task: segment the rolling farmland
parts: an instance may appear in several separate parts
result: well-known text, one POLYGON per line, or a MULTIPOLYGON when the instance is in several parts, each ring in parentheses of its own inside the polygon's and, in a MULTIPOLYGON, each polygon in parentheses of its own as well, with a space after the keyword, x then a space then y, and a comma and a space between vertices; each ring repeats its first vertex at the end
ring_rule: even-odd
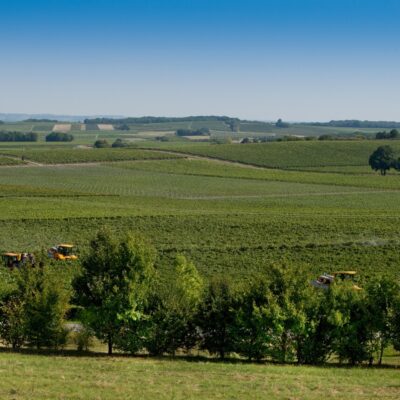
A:
MULTIPOLYGON (((286 142, 244 145, 217 145, 184 141, 162 142, 154 140, 155 130, 125 133, 100 131, 81 131, 73 144, 0 144, 0 251, 31 251, 39 253, 57 243, 73 242, 80 254, 85 254, 89 242, 97 230, 105 226, 117 233, 127 230, 144 234, 157 249, 156 269, 168 280, 177 254, 182 254, 192 261, 206 280, 220 276, 231 277, 233 281, 242 284, 261 274, 268 275, 270 268, 279 265, 297 265, 308 269, 312 275, 343 269, 356 269, 359 273, 359 281, 362 286, 382 272, 396 278, 400 262, 400 173, 390 171, 386 178, 370 170, 366 161, 371 151, 385 141, 286 142), (149 134, 138 148, 95 149, 88 147, 101 135, 110 138, 144 135, 149 134)), ((117 386, 92 383, 104 381, 103 370, 116 381, 140 372, 141 382, 154 379, 154 374, 171 373, 160 385, 132 385, 128 390, 142 398, 150 398, 163 392, 178 398, 195 392, 197 398, 230 394, 231 398, 283 397, 302 397, 353 398, 356 393, 372 399, 379 393, 389 399, 398 397, 397 375, 398 353, 392 352, 384 357, 384 363, 393 366, 387 369, 350 369, 241 364, 223 364, 199 361, 131 358, 60 357, 2 353, 0 364, 17 365, 29 374, 6 374, 0 393, 14 393, 15 398, 25 398, 30 383, 35 381, 35 388, 29 398, 54 398, 55 386, 49 392, 45 376, 50 373, 50 365, 61 363, 53 378, 73 380, 69 370, 84 378, 90 387, 77 382, 69 392, 70 398, 80 398, 75 389, 88 396, 107 398, 120 398, 117 386), (193 380, 201 374, 203 383, 196 386, 174 388, 175 379, 193 380)), ((400 145, 394 140, 390 145, 399 152, 400 145)), ((105 346, 99 345, 96 350, 103 352, 105 346)), ((160 135, 172 133, 160 130, 160 135)))

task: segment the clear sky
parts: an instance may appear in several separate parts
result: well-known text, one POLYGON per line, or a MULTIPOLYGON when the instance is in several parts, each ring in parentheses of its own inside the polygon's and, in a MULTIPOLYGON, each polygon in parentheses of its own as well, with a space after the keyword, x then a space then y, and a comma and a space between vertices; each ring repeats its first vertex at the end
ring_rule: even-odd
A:
POLYGON ((137 116, 148 115, 182 116, 187 115, 221 114, 253 119, 274 120, 280 117, 286 120, 325 120, 346 118, 400 120, 400 1, 395 0, 26 0, 0 0, 0 112, 83 114, 107 114, 137 116))

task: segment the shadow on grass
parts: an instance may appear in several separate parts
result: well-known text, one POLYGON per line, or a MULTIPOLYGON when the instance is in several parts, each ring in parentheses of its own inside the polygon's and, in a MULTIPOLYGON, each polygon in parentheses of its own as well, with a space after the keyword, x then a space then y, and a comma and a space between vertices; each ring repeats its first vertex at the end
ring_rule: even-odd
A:
MULTIPOLYGON (((82 358, 86 357, 107 359, 111 357, 117 358, 150 360, 167 361, 184 361, 192 363, 196 363, 200 362, 204 363, 227 364, 258 365, 297 366, 302 366, 326 368, 330 368, 351 369, 355 368, 376 369, 400 369, 400 365, 386 364, 379 365, 375 364, 371 366, 366 363, 354 366, 349 364, 335 362, 311 365, 309 364, 299 364, 295 362, 289 362, 283 363, 270 360, 263 360, 259 361, 242 359, 230 357, 224 359, 209 357, 201 355, 188 355, 180 354, 175 356, 171 355, 154 356, 147 354, 131 354, 115 352, 111 356, 104 352, 88 351, 80 351, 72 349, 43 349, 23 348, 14 350, 6 347, 0 347, 0 354, 17 354, 43 356, 67 357, 82 358)), ((399 357, 396 355, 389 355, 392 357, 399 357)))

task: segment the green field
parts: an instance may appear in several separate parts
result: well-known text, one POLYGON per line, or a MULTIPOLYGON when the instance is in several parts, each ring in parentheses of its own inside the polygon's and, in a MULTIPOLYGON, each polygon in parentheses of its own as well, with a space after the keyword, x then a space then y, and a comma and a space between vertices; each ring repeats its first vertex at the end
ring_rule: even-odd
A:
POLYGON ((378 146, 387 145, 392 146, 395 151, 400 152, 400 141, 377 140, 359 141, 344 141, 312 141, 290 142, 277 142, 258 144, 222 144, 218 145, 202 144, 189 144, 181 143, 180 145, 168 144, 158 147, 185 153, 238 162, 265 167, 276 168, 292 168, 301 169, 305 167, 358 166, 364 166, 368 165, 368 157, 378 146))
POLYGON ((220 363, 137 358, 72 357, 10 354, 4 353, 0 355, 0 368, 2 372, 2 382, 0 386, 0 398, 5 399, 29 399, 33 400, 74 399, 167 399, 318 399, 353 399, 357 398, 368 399, 398 399, 400 395, 400 388, 397 370, 393 369, 337 368, 328 368, 220 363))

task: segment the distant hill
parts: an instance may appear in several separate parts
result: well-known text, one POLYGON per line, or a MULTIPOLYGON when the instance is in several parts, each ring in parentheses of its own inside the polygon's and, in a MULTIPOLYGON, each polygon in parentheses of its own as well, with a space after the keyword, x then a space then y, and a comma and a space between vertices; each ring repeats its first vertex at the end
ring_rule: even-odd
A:
POLYGON ((102 115, 98 116, 78 115, 68 115, 46 114, 33 114, 11 113, 0 113, 0 120, 6 122, 19 122, 26 121, 37 122, 41 120, 48 120, 60 122, 78 122, 83 121, 88 118, 96 118, 94 117, 103 118, 123 118, 123 116, 108 116, 102 115))

